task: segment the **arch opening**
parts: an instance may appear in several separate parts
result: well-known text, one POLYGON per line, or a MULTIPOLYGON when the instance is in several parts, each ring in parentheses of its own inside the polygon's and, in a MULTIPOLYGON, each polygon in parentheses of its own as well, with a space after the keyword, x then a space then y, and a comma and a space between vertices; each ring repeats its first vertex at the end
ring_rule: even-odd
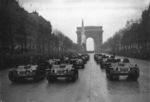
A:
POLYGON ((94 39, 92 38, 88 38, 86 41, 86 51, 94 51, 95 50, 94 47, 94 39))

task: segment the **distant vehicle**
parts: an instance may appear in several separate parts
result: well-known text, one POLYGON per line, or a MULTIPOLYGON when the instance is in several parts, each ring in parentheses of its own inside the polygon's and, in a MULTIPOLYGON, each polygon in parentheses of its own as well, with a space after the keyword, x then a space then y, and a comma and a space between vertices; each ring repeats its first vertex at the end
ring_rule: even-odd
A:
POLYGON ((96 54, 95 53, 94 58, 97 64, 101 64, 103 60, 108 60, 106 59, 110 57, 104 54, 96 54))
POLYGON ((42 79, 44 79, 45 75, 45 71, 44 70, 40 70, 38 67, 38 65, 19 65, 21 66, 17 66, 17 67, 10 70, 8 76, 10 81, 15 82, 27 82, 28 81, 29 82, 34 81, 38 81, 42 79))
POLYGON ((38 63, 38 69, 41 70, 45 71, 45 74, 47 70, 50 69, 54 61, 48 60, 49 61, 45 61, 38 63))
POLYGON ((69 59, 70 63, 71 64, 75 64, 77 62, 78 58, 71 58, 69 59))
POLYGON ((63 63, 70 63, 69 57, 63 57, 63 63))
POLYGON ((103 59, 100 63, 102 69, 105 69, 110 67, 111 65, 111 63, 116 63, 121 61, 121 59, 114 58, 110 57, 111 58, 103 58, 103 59))
POLYGON ((47 76, 47 80, 50 82, 52 82, 56 80, 61 77, 65 78, 67 81, 74 81, 78 79, 78 70, 74 68, 73 64, 67 64, 63 63, 61 64, 54 64, 51 69, 51 70, 48 71, 47 76))
POLYGON ((111 63, 111 66, 110 67, 106 69, 106 74, 107 78, 111 80, 115 80, 119 79, 119 76, 124 75, 128 76, 128 79, 135 80, 137 80, 139 76, 139 68, 136 64, 134 65, 130 63, 129 59, 125 58, 125 59, 122 60, 124 61, 111 63))
POLYGON ((87 62, 89 59, 89 55, 87 54, 83 54, 82 53, 81 58, 84 62, 84 63, 88 63, 87 62))
POLYGON ((77 69, 83 69, 85 64, 83 60, 82 59, 78 59, 76 62, 75 64, 74 62, 74 67, 77 69))
POLYGON ((102 59, 102 54, 94 54, 94 59, 98 65, 101 61, 102 59))
POLYGON ((110 61, 109 63, 107 58, 101 58, 103 59, 99 62, 102 69, 103 69, 107 68, 110 64, 110 61))

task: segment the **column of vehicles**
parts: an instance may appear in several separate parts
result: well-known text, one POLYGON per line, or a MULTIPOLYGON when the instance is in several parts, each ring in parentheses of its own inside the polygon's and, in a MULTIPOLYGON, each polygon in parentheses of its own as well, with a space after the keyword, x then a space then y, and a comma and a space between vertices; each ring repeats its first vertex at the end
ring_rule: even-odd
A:
POLYGON ((94 58, 97 64, 100 64, 100 67, 103 69, 105 69, 106 75, 106 77, 110 80, 119 80, 119 77, 122 76, 127 76, 127 79, 132 80, 137 80, 139 76, 140 70, 139 71, 139 66, 136 64, 131 63, 129 59, 127 58, 116 58, 115 55, 98 54, 97 54, 96 55, 95 53, 94 58))
POLYGON ((31 61, 27 63, 19 65, 17 65, 13 68, 10 69, 8 75, 9 80, 14 83, 23 82, 34 82, 39 81, 45 78, 49 81, 47 82, 52 82, 57 80, 61 78, 63 78, 68 81, 76 81, 78 78, 78 73, 79 69, 84 69, 85 67, 85 65, 89 59, 89 55, 87 54, 72 54, 70 55, 63 55, 58 57, 54 57, 45 59, 41 59, 37 61, 31 61))

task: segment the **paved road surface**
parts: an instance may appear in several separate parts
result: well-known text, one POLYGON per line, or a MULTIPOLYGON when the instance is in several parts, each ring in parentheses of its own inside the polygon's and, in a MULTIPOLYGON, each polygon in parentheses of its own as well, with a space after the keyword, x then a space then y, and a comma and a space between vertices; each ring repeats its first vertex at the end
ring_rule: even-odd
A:
POLYGON ((133 63, 137 63, 140 67, 140 76, 138 80, 139 81, 126 81, 124 77, 120 77, 121 81, 114 81, 114 82, 107 80, 105 73, 105 70, 101 70, 100 66, 95 63, 93 58, 93 54, 90 54, 90 59, 89 61, 86 65, 84 70, 80 70, 79 75, 79 80, 78 80, 74 83, 69 83, 61 81, 54 83, 49 83, 46 79, 41 81, 37 83, 23 84, 13 84, 7 79, 8 70, 1 71, 0 74, 0 98, 1 102, 150 102, 150 62, 148 61, 141 60, 135 59, 130 59, 133 63))

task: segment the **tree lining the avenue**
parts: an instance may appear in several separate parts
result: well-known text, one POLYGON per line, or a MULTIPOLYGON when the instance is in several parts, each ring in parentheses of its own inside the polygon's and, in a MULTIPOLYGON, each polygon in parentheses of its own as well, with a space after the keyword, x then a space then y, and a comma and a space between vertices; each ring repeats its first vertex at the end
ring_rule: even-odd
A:
POLYGON ((46 20, 35 11, 31 13, 28 13, 24 8, 19 5, 18 1, 14 0, 0 0, 0 48, 0 66, 4 66, 4 65, 8 64, 8 59, 10 63, 10 59, 15 60, 16 57, 21 57, 35 55, 41 55, 60 54, 57 52, 70 51, 74 51, 78 49, 78 45, 74 43, 66 36, 61 32, 57 31, 58 34, 53 33, 52 30, 52 26, 50 22, 46 20))
POLYGON ((150 28, 149 30, 150 24, 150 5, 147 9, 142 12, 142 15, 140 20, 133 20, 127 21, 127 22, 126 26, 117 32, 116 32, 114 36, 110 38, 104 43, 102 49, 103 47, 103 52, 111 53, 115 53, 119 55, 122 55, 132 57, 146 59, 150 59, 150 28))

